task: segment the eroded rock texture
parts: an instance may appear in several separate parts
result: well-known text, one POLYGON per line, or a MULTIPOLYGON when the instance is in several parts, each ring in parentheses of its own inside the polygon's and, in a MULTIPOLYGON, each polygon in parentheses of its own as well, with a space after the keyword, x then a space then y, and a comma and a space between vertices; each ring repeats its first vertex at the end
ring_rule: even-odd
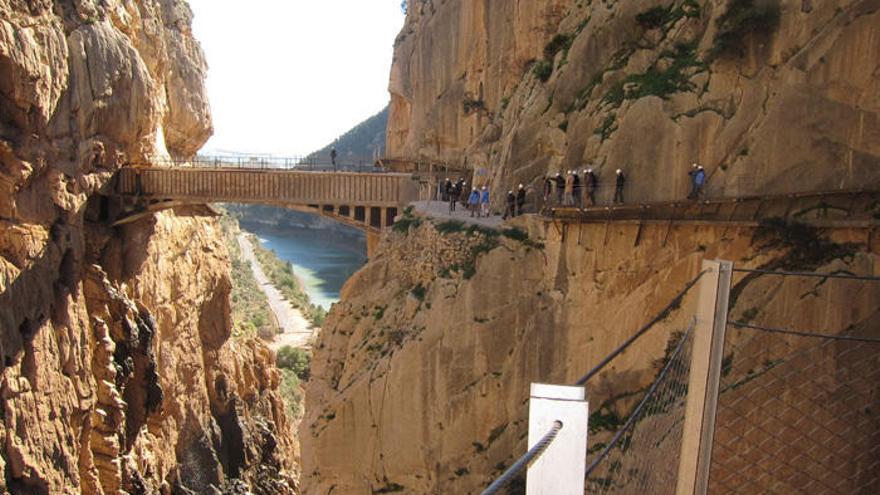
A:
POLYGON ((115 169, 157 153, 184 157, 194 154, 211 133, 210 112, 203 83, 207 64, 190 31, 191 13, 185 2, 176 0, 112 1, 36 1, 0 0, 0 333, 2 422, 0 426, 0 492, 35 494, 208 493, 293 493, 293 435, 278 392, 279 378, 271 352, 256 342, 230 339, 228 260, 215 223, 187 210, 163 213, 119 229, 107 226, 114 199, 102 196, 115 169))
MULTIPOLYGON (((832 189, 880 182, 880 76, 878 72, 880 5, 876 0, 787 0, 754 2, 779 5, 780 18, 776 26, 728 29, 717 24, 730 5, 747 3, 728 0, 557 1, 537 0, 515 2, 427 0, 411 2, 405 25, 396 42, 390 85, 392 98, 388 129, 388 152, 391 156, 433 159, 487 169, 500 206, 504 192, 516 183, 536 184, 540 175, 593 165, 608 184, 617 167, 628 171, 632 199, 653 200, 685 197, 688 185, 687 168, 694 160, 707 167, 711 194, 720 196, 832 189), (721 30, 742 43, 718 50, 721 30), (660 6, 663 14, 638 17, 660 6), (535 75, 543 68, 546 82, 535 75)), ((604 188, 598 197, 610 201, 614 189, 604 188)))
MULTIPOLYGON (((699 271, 702 259, 729 259, 741 266, 784 266, 796 259, 802 268, 878 274, 880 254, 875 241, 869 250, 863 229, 841 229, 828 233, 830 242, 814 252, 767 240, 768 234, 748 227, 676 225, 667 234, 667 226, 626 224, 569 226, 564 237, 553 225, 530 219, 519 224, 534 240, 543 238, 543 244, 457 232, 440 232, 427 222, 405 234, 396 233, 384 239, 373 259, 348 282, 319 337, 307 392, 306 417, 300 428, 304 492, 317 494, 424 493, 479 493, 526 449, 529 383, 573 383, 667 305, 699 271)), ((730 314, 758 313, 792 328, 850 328, 857 332, 873 331, 880 318, 880 288, 870 284, 824 283, 820 280, 769 278, 742 281, 730 314)), ((624 418, 655 376, 673 332, 685 330, 695 310, 697 292, 693 290, 669 316, 589 384, 590 413, 624 418)), ((606 442, 619 425, 597 421, 590 445, 606 442)), ((855 437, 843 456, 858 456, 855 437)), ((857 435, 877 435, 875 423, 857 435)))
MULTIPOLYGON (((688 191, 687 169, 694 160, 707 167, 711 197, 875 187, 880 183, 880 37, 880 1, 858 0, 753 2, 779 5, 779 20, 745 28, 723 20, 732 6, 750 3, 725 0, 561 1, 413 0, 397 42, 390 81, 389 156, 454 162, 469 169, 485 167, 499 210, 509 186, 523 182, 539 193, 543 174, 593 165, 600 175, 599 201, 612 200, 611 177, 619 166, 628 172, 628 199, 645 201, 684 198, 688 191)), ((526 448, 528 385, 533 382, 572 383, 666 305, 699 270, 701 259, 727 258, 741 265, 879 273, 875 230, 839 227, 793 243, 768 243, 754 226, 616 223, 561 226, 526 219, 519 225, 544 247, 503 237, 495 243, 453 228, 440 232, 427 223, 386 237, 367 266, 348 283, 318 342, 302 428, 304 489, 309 493, 478 493, 526 448)), ((828 328, 870 331, 879 319, 877 287, 749 279, 739 289, 731 315, 762 314, 794 328, 813 328, 819 320, 828 328)), ((672 333, 685 328, 695 300, 690 297, 635 349, 625 354, 590 385, 590 408, 609 417, 625 415, 653 377, 672 333)), ((592 438, 601 443, 614 428, 605 427, 592 438)), ((862 434, 876 435, 873 425, 862 434)))

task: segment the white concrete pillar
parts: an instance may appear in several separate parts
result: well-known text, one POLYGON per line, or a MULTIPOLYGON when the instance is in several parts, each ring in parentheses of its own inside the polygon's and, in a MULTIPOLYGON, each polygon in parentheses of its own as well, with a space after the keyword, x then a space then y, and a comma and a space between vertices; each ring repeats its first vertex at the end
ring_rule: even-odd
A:
POLYGON ((530 450, 553 426, 555 421, 560 421, 563 425, 556 438, 545 451, 528 469, 526 495, 583 495, 584 492, 588 426, 588 405, 584 387, 562 386, 532 383, 531 390, 528 444, 530 450))

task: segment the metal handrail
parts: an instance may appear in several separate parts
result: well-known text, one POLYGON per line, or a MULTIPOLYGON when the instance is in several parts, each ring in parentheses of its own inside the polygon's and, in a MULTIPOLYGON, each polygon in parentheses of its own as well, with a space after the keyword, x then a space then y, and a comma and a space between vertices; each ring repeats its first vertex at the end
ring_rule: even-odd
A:
POLYGON ((562 421, 556 420, 550 430, 529 450, 488 487, 480 495, 494 495, 502 488, 508 484, 534 460, 544 453, 544 452, 556 438, 563 425, 562 421))

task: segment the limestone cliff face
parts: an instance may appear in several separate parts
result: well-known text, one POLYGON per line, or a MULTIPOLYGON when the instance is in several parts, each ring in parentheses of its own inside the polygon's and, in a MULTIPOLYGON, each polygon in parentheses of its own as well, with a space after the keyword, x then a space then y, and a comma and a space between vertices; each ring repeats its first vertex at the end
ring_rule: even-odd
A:
POLYGON ((270 351, 258 343, 230 339, 228 260, 214 221, 201 219, 195 209, 166 212, 119 229, 108 227, 107 217, 114 200, 103 195, 116 168, 159 152, 183 157, 194 154, 212 132, 204 85, 205 60, 190 31, 191 11, 183 0, 161 0, 88 2, 1 0, 0 5, 0 332, 2 421, 0 425, 0 491, 12 493, 237 493, 291 493, 284 481, 293 468, 290 427, 277 391, 279 380, 270 351))
MULTIPOLYGON (((637 225, 625 224, 568 226, 564 234, 550 223, 524 219, 519 225, 544 245, 423 223, 407 232, 388 235, 369 264, 348 282, 318 341, 307 392, 306 417, 301 427, 304 492, 317 494, 424 493, 478 493, 526 448, 528 395, 531 382, 572 383, 669 302, 699 270, 701 259, 728 258, 746 267, 809 259, 809 268, 880 274, 880 250, 866 247, 863 230, 837 230, 829 234, 838 247, 804 255, 795 247, 766 241, 768 233, 749 228, 680 224, 667 233, 666 224, 637 225)), ((732 316, 748 311, 772 314, 794 328, 812 328, 819 319, 833 328, 871 329, 879 316, 880 289, 859 284, 825 286, 815 280, 739 280, 732 316)), ((589 389, 591 412, 626 415, 638 394, 653 378, 672 331, 683 330, 694 311, 697 291, 692 291, 672 314, 592 382, 589 389)), ((593 442, 607 441, 608 430, 593 435, 593 442)))
MULTIPOLYGON (((511 2, 447 0, 411 1, 406 23, 397 41, 390 83, 392 103, 388 129, 388 155, 431 158, 486 169, 499 194, 517 182, 536 184, 542 174, 593 165, 607 184, 617 167, 627 170, 632 199, 653 200, 684 197, 688 186, 686 168, 694 160, 707 167, 710 193, 715 196, 851 188, 880 184, 880 79, 878 75, 880 6, 876 0, 787 0, 754 2, 779 5, 779 18, 742 26, 724 18, 741 3, 728 0, 667 0, 562 2, 555 0, 511 2)), ((598 194, 601 200, 612 198, 607 188, 598 194)))

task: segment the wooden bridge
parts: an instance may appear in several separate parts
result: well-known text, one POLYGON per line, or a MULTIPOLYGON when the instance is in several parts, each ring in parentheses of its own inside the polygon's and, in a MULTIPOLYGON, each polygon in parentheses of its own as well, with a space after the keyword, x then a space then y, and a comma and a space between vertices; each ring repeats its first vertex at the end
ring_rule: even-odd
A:
MULTIPOLYGON (((373 233, 393 224, 395 218, 405 206, 419 198, 419 182, 408 173, 303 171, 287 169, 268 169, 212 167, 144 167, 130 166, 119 170, 115 186, 115 193, 125 198, 136 198, 141 205, 140 211, 145 213, 164 208, 189 204, 232 203, 260 204, 276 206, 323 214, 373 233)), ((117 222, 119 224, 135 220, 137 213, 117 222)))

